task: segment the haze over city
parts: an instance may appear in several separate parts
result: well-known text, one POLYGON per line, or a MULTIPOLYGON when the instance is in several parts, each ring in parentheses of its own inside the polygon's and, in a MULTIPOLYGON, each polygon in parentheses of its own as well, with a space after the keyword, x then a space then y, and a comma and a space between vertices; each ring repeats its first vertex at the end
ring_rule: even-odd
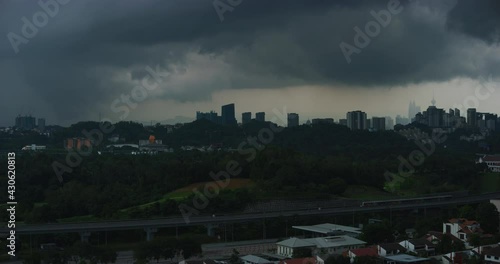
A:
MULTIPOLYGON (((236 103, 236 117, 247 111, 272 113, 274 107, 301 114, 301 122, 318 117, 345 118, 346 111, 363 110, 370 116, 387 116, 406 115, 409 102, 413 100, 425 109, 434 96, 438 107, 446 109, 462 103, 481 84, 498 89, 475 106, 479 111, 497 113, 500 99, 498 68, 500 64, 498 1, 469 2, 465 1, 402 1, 385 26, 379 25, 380 32, 371 37, 368 45, 351 54, 349 63, 339 44, 344 43, 355 46, 356 26, 364 32, 366 24, 377 19, 369 12, 387 10, 388 1, 318 1, 311 4, 296 0, 285 3, 262 1, 243 1, 231 10, 219 14, 211 1, 148 1, 140 4, 136 1, 106 2, 91 0, 68 2, 27 42, 13 42, 12 35, 0 42, 0 70, 2 74, 2 95, 0 99, 0 126, 10 126, 18 114, 29 114, 46 117, 48 124, 69 125, 82 120, 97 120, 101 116, 116 122, 121 120, 119 115, 111 110, 112 103, 123 94, 129 94, 147 73, 146 67, 167 71, 168 75, 124 120, 170 122, 194 120, 196 111, 218 110, 221 104, 236 103), (473 6, 475 13, 467 12, 473 6)), ((42 8, 34 1, 8 0, 1 3, 1 35, 8 36, 9 32, 23 37, 23 17, 30 19, 42 8)))

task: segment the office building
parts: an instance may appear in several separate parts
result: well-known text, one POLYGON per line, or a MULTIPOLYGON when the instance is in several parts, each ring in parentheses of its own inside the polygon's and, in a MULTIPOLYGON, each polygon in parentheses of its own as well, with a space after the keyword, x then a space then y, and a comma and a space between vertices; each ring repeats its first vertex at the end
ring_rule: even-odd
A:
POLYGON ((251 112, 245 112, 243 113, 242 114, 242 124, 245 124, 250 123, 252 117, 251 112))
POLYGON ((296 113, 289 113, 288 116, 288 127, 294 127, 299 126, 299 115, 296 113))
POLYGON ((263 122, 265 122, 265 112, 257 112, 255 116, 256 121, 263 122))
POLYGON ((372 121, 371 123, 373 130, 378 131, 384 131, 386 127, 385 117, 372 117, 372 121))
POLYGON ((217 113, 217 112, 212 111, 208 112, 202 112, 198 111, 197 113, 196 111, 196 120, 206 119, 207 120, 216 123, 220 123, 220 118, 217 113))
POLYGON ((410 122, 413 122, 415 117, 417 113, 421 112, 421 108, 415 104, 415 101, 411 101, 409 105, 408 116, 408 117, 410 120, 410 122))
POLYGON ((37 125, 38 131, 43 132, 45 131, 45 120, 46 122, 45 118, 40 118, 38 119, 38 123, 37 125))
POLYGON ((235 116, 235 107, 234 103, 232 104, 230 104, 222 106, 222 124, 225 125, 233 125, 237 124, 237 122, 235 116))
POLYGON ((475 108, 470 108, 468 109, 467 110, 467 125, 470 127, 477 127, 477 112, 475 108))
POLYGON ((444 109, 437 108, 437 107, 433 105, 434 106, 429 106, 426 112, 427 114, 427 124, 429 127, 436 128, 443 127, 444 124, 443 117, 445 113, 444 109))
POLYGON ((347 121, 347 126, 352 130, 363 130, 367 129, 367 117, 366 113, 358 110, 356 111, 352 111, 347 113, 346 117, 347 121))
POLYGON ((27 116, 20 116, 16 117, 15 123, 15 127, 18 129, 25 130, 31 130, 35 128, 36 128, 36 121, 35 117, 29 116, 25 115, 27 116))
POLYGON ((409 118, 404 117, 399 115, 397 115, 396 118, 396 124, 403 125, 408 125, 410 122, 409 118))
POLYGON ((394 128, 394 121, 392 117, 388 116, 385 117, 386 126, 386 130, 393 130, 394 128))
POLYGON ((334 119, 332 118, 315 118, 313 119, 312 120, 312 125, 323 124, 334 124, 334 119))

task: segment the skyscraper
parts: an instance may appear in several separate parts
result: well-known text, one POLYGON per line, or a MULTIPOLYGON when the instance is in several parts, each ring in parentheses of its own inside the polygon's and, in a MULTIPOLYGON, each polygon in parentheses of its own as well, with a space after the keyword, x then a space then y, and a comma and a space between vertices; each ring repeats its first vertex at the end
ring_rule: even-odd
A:
POLYGON ((257 112, 256 115, 256 121, 263 122, 265 122, 265 112, 257 112))
POLYGON ((296 113, 288 113, 288 127, 294 127, 299 126, 299 115, 296 113))
POLYGON ((352 130, 363 130, 367 129, 367 118, 366 113, 358 110, 356 111, 348 112, 346 116, 347 118, 347 126, 352 130))
POLYGON ((29 116, 20 116, 16 117, 15 123, 16 128, 23 130, 31 130, 35 128, 36 126, 36 121, 35 117, 29 116))
POLYGON ((377 131, 384 131, 386 126, 385 118, 383 117, 372 117, 372 123, 371 121, 372 127, 373 129, 377 131))
POLYGON ((415 103, 415 101, 410 101, 408 113, 408 117, 411 123, 412 122, 413 122, 417 113, 419 113, 421 110, 420 106, 417 106, 415 103))
POLYGON ((427 112, 427 125, 434 128, 443 127, 444 123, 443 118, 445 113, 444 109, 442 109, 438 108, 433 105, 434 106, 429 106, 426 112, 427 112))
POLYGON ((242 114, 242 124, 246 124, 250 122, 251 120, 251 112, 245 112, 243 113, 242 114))
POLYGON ((222 124, 227 125, 233 125, 237 124, 237 122, 235 116, 235 106, 233 102, 232 104, 230 104, 222 106, 222 124))
POLYGON ((220 118, 217 113, 217 112, 212 111, 204 113, 204 112, 197 111, 196 114, 196 120, 198 120, 205 119, 215 123, 220 123, 220 118))
POLYGON ((394 128, 394 121, 392 117, 388 116, 386 116, 385 119, 386 126, 386 130, 393 130, 394 128))
POLYGON ((467 125, 471 127, 477 127, 477 113, 475 108, 470 108, 468 109, 467 110, 467 125))
POLYGON ((37 124, 38 131, 43 132, 44 132, 45 128, 45 120, 46 122, 45 118, 39 118, 38 121, 38 126, 37 124))

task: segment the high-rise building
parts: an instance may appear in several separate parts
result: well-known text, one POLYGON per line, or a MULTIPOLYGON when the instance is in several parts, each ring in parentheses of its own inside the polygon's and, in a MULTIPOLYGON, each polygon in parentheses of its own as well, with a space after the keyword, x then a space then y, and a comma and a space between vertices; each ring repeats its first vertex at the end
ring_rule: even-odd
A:
POLYGON ((384 131, 386 127, 385 117, 372 117, 371 127, 375 130, 378 131, 384 131))
POLYGON ((396 124, 404 125, 408 125, 410 123, 409 118, 404 117, 399 115, 397 115, 395 120, 396 124))
POLYGON ((40 118, 38 119, 38 123, 37 125, 38 131, 43 132, 45 131, 45 120, 46 122, 45 118, 40 118))
POLYGON ((408 117, 411 123, 412 122, 413 122, 417 113, 419 113, 421 110, 420 106, 417 106, 415 103, 415 101, 410 101, 409 109, 408 113, 408 117))
POLYGON ((386 126, 386 130, 393 130, 394 128, 394 121, 392 117, 388 116, 385 117, 386 126))
POLYGON ((475 108, 470 108, 468 109, 467 110, 467 125, 470 127, 477 127, 477 112, 475 108))
POLYGON ((208 112, 202 112, 198 111, 197 113, 196 111, 196 120, 198 120, 205 119, 215 123, 220 123, 220 118, 217 113, 217 112, 212 111, 208 112))
POLYGON ((256 121, 263 122, 265 122, 265 112, 257 112, 255 116, 256 121))
POLYGON ((245 112, 243 113, 242 114, 242 124, 245 124, 250 123, 252 117, 251 112, 245 112))
POLYGON ((23 130, 31 130, 35 128, 36 126, 36 121, 35 117, 29 116, 20 116, 16 117, 15 124, 16 128, 23 130))
POLYGON ((332 118, 316 118, 312 119, 312 125, 323 124, 332 124, 334 123, 334 119, 332 118))
POLYGON ((437 107, 433 105, 434 106, 429 106, 426 112, 427 116, 427 125, 430 127, 435 128, 442 127, 444 126, 443 117, 445 112, 444 109, 437 108, 437 107))
POLYGON ((235 106, 233 102, 232 104, 230 104, 222 106, 222 124, 227 125, 233 125, 237 124, 237 122, 235 116, 235 106))
POLYGON ((356 111, 352 111, 347 113, 346 117, 347 121, 347 126, 352 130, 363 130, 367 129, 367 118, 366 113, 358 110, 356 111))
POLYGON ((288 118, 288 127, 294 127, 299 126, 299 115, 296 113, 288 113, 287 120, 288 118))

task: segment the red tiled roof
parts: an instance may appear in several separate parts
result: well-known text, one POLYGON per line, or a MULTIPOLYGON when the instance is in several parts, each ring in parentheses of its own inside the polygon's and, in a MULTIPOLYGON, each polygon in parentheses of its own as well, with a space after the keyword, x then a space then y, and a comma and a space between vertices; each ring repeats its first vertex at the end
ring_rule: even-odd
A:
POLYGON ((444 234, 440 232, 436 231, 430 231, 422 238, 424 238, 429 241, 432 242, 432 241, 431 237, 435 237, 437 240, 441 241, 444 235, 446 235, 450 237, 453 242, 456 242, 461 243, 462 241, 456 237, 449 234, 444 234))
POLYGON ((482 233, 483 233, 483 230, 479 227, 473 231, 468 228, 468 226, 477 225, 480 223, 474 220, 470 220, 463 218, 454 218, 449 220, 450 223, 458 223, 461 228, 461 230, 460 231, 467 234, 482 233))
POLYGON ((377 250, 371 247, 367 247, 369 248, 364 248, 352 249, 350 250, 354 255, 358 257, 363 256, 378 256, 377 250))
POLYGON ((496 155, 498 156, 487 155, 483 157, 483 161, 490 162, 500 162, 500 156, 496 155))

